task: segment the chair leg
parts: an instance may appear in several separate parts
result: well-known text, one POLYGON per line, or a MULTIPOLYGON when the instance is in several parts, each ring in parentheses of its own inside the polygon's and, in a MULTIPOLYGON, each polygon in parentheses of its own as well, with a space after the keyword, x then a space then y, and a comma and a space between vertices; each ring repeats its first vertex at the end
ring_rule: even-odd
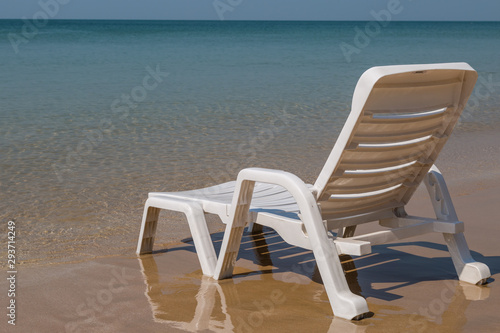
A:
MULTIPOLYGON (((484 284, 491 275, 489 268, 485 264, 475 261, 472 257, 464 235, 463 233, 451 234, 443 233, 449 251, 459 278, 462 281, 474 284, 484 284)), ((444 179, 437 167, 433 166, 425 178, 424 182, 428 191, 437 219, 441 221, 448 221, 452 222, 459 221, 444 179)))
POLYGON ((143 254, 152 253, 154 242, 160 210, 159 208, 149 206, 145 205, 141 227, 139 239, 136 254, 143 254))
POLYGON ((337 237, 346 238, 353 237, 355 233, 356 227, 356 225, 352 226, 350 226, 342 228, 339 229, 339 233, 337 237))
POLYGON ((255 212, 248 211, 248 218, 249 224, 248 222, 247 232, 254 234, 257 233, 261 233, 263 230, 263 226, 254 222, 256 221, 258 214, 255 212))
POLYGON ((351 320, 358 320, 364 318, 369 312, 368 306, 366 300, 362 297, 352 293, 347 283, 335 245, 332 239, 322 239, 324 235, 314 235, 320 237, 312 237, 311 231, 308 231, 309 236, 313 245, 313 251, 319 271, 333 311, 335 316, 351 320), (313 241, 318 240, 318 242, 313 241))
POLYGON ((244 181, 237 185, 235 192, 238 196, 233 200, 230 217, 231 217, 226 226, 218 260, 214 272, 213 278, 219 280, 231 277, 235 266, 244 230, 249 218, 249 210, 255 182, 251 181, 244 181))
POLYGON ((254 222, 250 222, 247 228, 247 231, 251 233, 251 234, 255 234, 263 232, 263 226, 254 222))
POLYGON ((204 275, 212 276, 217 262, 217 258, 210 235, 202 207, 198 203, 179 200, 174 198, 158 197, 151 197, 146 201, 139 239, 136 253, 139 254, 151 253, 153 248, 154 240, 157 224, 160 209, 182 212, 186 216, 200 264, 204 275))
POLYGON ((459 278, 459 280, 478 285, 486 283, 486 281, 491 275, 488 266, 483 263, 475 261, 472 257, 463 233, 453 234, 447 234, 443 234, 445 240, 459 278))

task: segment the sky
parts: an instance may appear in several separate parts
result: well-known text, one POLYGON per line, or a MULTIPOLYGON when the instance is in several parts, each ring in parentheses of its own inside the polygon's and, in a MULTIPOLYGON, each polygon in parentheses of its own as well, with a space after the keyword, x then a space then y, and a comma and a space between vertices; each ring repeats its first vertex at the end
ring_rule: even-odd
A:
POLYGON ((0 18, 55 19, 147 19, 170 20, 373 20, 375 15, 389 14, 392 20, 405 20, 500 21, 500 0, 495 0, 0 0, 0 18))

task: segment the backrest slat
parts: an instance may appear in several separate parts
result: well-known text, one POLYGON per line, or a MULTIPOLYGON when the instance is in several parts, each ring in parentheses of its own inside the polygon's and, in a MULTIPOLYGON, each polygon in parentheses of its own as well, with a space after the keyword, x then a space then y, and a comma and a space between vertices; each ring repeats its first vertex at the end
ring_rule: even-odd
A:
POLYGON ((477 78, 477 73, 468 65, 464 63, 375 67, 364 73, 357 84, 353 97, 353 107, 344 127, 329 157, 314 186, 318 194, 318 198, 324 219, 342 218, 351 215, 367 214, 377 210, 392 209, 404 206, 409 200, 437 157, 452 131, 471 93, 477 78))

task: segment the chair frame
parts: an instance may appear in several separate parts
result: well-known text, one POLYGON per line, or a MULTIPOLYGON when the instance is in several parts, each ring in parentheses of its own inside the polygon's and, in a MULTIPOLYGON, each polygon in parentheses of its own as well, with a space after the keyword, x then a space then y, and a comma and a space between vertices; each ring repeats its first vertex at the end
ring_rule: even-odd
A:
POLYGON ((185 213, 188 222, 203 273, 218 280, 232 277, 244 229, 250 227, 268 226, 276 230, 285 241, 293 245, 312 250, 335 316, 347 319, 357 320, 366 317, 369 311, 366 299, 350 292, 339 258, 339 254, 360 255, 371 253, 372 246, 432 232, 442 232, 460 281, 481 285, 491 276, 489 269, 485 264, 474 261, 465 239, 463 222, 459 221, 443 176, 433 163, 452 130, 477 78, 476 72, 466 63, 390 66, 371 68, 360 78, 354 94, 352 111, 327 161, 314 186, 306 184, 298 177, 286 171, 257 168, 242 169, 233 185, 232 203, 221 207, 210 201, 207 188, 207 200, 201 200, 188 192, 183 194, 167 193, 152 193, 146 202, 136 254, 152 253, 160 209, 165 209, 185 213), (463 96, 458 106, 453 106, 458 115, 450 120, 443 134, 434 134, 436 142, 429 154, 432 158, 417 161, 423 165, 415 181, 404 185, 410 188, 401 198, 397 205, 367 213, 350 216, 332 217, 328 215, 329 199, 331 195, 327 190, 333 175, 342 175, 341 164, 342 157, 346 150, 358 148, 353 143, 353 133, 359 125, 359 118, 368 112, 364 108, 374 86, 384 77, 404 73, 417 73, 434 70, 462 71, 468 75, 464 80, 463 96), (257 184, 272 184, 284 189, 298 205, 298 218, 291 217, 264 211, 252 206, 252 199, 255 199, 254 189, 257 184), (435 219, 410 216, 405 212, 404 207, 420 183, 425 184, 436 215, 435 219), (205 218, 206 213, 216 213, 226 225, 219 257, 215 252, 205 218), (354 236, 356 225, 377 220, 386 230, 354 236), (340 229, 336 238, 329 230, 340 229))

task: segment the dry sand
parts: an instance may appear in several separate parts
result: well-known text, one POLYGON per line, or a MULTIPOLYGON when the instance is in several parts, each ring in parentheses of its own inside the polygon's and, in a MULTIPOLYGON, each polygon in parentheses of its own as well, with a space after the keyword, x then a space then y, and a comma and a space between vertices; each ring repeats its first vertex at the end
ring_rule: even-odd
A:
MULTIPOLYGON (((7 324, 6 297, 2 296, 3 318, 0 322, 0 331, 35 332, 173 332, 197 331, 214 332, 403 332, 500 332, 500 244, 500 225, 497 211, 500 195, 499 149, 500 135, 494 131, 483 133, 460 133, 451 139, 438 163, 445 175, 449 174, 449 186, 459 217, 466 225, 466 237, 475 259, 490 266, 492 277, 486 286, 476 286, 458 281, 441 235, 435 234, 408 239, 404 242, 373 247, 373 253, 363 257, 341 257, 352 291, 365 297, 374 316, 357 322, 334 318, 311 253, 288 245, 269 229, 258 235, 245 234, 234 278, 218 282, 202 276, 192 242, 188 239, 176 244, 157 244, 155 253, 137 258, 133 253, 135 244, 131 244, 129 256, 114 256, 67 264, 30 265, 18 268, 16 292, 16 326, 7 324)), ((432 210, 424 192, 418 191, 408 210, 413 213, 431 216, 432 210)), ((0 286, 1 295, 7 295, 8 285, 6 279, 1 279, 0 286)), ((214 239, 218 245, 223 234, 214 233, 214 239)))

